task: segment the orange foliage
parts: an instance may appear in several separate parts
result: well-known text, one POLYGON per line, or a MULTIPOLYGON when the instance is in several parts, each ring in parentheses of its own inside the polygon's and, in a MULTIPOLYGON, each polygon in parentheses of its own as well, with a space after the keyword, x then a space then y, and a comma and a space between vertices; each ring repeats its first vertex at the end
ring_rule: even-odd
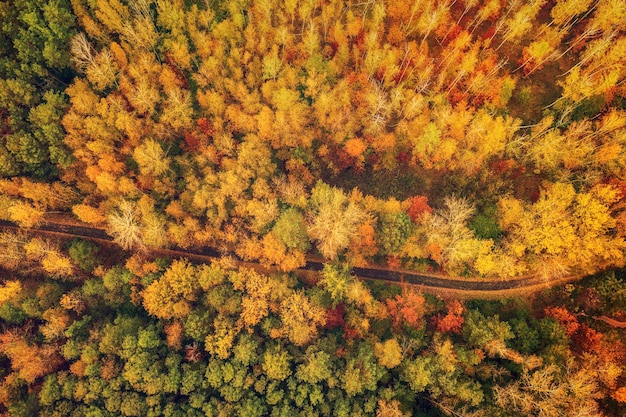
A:
POLYGON ((561 325, 564 329, 567 335, 571 337, 578 331, 580 324, 575 316, 574 316, 564 307, 554 306, 556 307, 549 307, 545 309, 546 316, 551 317, 557 320, 561 325))
POLYGON ((84 361, 81 360, 77 360, 77 361, 71 364, 69 369, 71 373, 79 377, 83 377, 84 376, 87 365, 84 361))
POLYGON ((180 321, 176 321, 165 325, 164 330, 166 334, 166 343, 170 348, 178 350, 182 348, 182 344, 184 328, 180 321))
POLYGON ((360 138, 354 138, 347 140, 344 146, 344 150, 352 157, 359 158, 367 148, 367 144, 360 138))
POLYGON ((408 201, 410 205, 407 211, 407 214, 414 223, 420 224, 426 214, 432 213, 432 208, 428 204, 428 196, 413 196, 408 201))
POLYGON ((460 333, 462 324, 464 323, 464 318, 462 315, 464 311, 463 305, 457 300, 451 300, 446 305, 447 313, 444 317, 440 314, 433 318, 433 322, 436 330, 442 333, 460 333))
POLYGON ((423 322, 423 318, 425 311, 425 298, 419 293, 413 290, 405 289, 401 295, 397 295, 395 298, 385 300, 388 314, 392 321, 394 327, 398 328, 403 324, 416 329, 422 328, 423 322))
POLYGON ((612 396, 615 400, 619 402, 626 403, 626 386, 618 389, 614 392, 612 396))
POLYGON ((440 262, 441 258, 441 248, 436 243, 432 243, 426 246, 426 250, 430 259, 431 259, 436 262, 440 262))
POLYGON ((139 254, 135 254, 126 261, 125 267, 134 275, 141 277, 151 273, 157 273, 159 270, 159 268, 155 262, 148 262, 139 254))
POLYGON ((378 251, 375 239, 375 228, 369 223, 364 223, 359 225, 350 245, 349 252, 353 259, 354 266, 363 266, 367 263, 366 258, 375 255, 378 251))
POLYGON ((398 269, 401 267, 402 263, 400 258, 396 256, 391 255, 387 255, 387 264, 390 269, 398 269))
POLYGON ((11 332, 7 332, 0 335, 0 351, 10 359, 12 369, 18 372, 20 377, 30 384, 39 378, 57 370, 63 362, 55 347, 47 345, 39 346, 35 345, 31 345, 18 335, 11 332))

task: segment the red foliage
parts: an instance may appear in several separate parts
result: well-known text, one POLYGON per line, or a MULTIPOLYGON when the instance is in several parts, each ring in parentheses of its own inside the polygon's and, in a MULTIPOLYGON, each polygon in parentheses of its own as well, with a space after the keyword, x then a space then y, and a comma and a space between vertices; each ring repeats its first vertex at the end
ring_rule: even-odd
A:
POLYGON ((285 59, 287 63, 291 63, 296 62, 299 57, 300 54, 298 49, 293 47, 291 47, 285 49, 285 59))
POLYGON ((355 43, 358 49, 362 51, 364 46, 365 40, 365 31, 362 29, 361 29, 358 34, 356 38, 355 43))
POLYGON ((462 29, 458 24, 454 23, 452 27, 448 32, 444 39, 443 40, 443 45, 445 46, 449 44, 452 41, 461 33, 462 29))
POLYGON ((368 155, 366 161, 368 165, 376 167, 380 160, 380 157, 375 153, 370 153, 372 154, 368 155))
POLYGON ((186 151, 190 151, 192 152, 198 149, 200 141, 199 140, 194 134, 189 132, 185 132, 184 137, 184 142, 183 147, 186 151))
POLYGON ((194 343, 186 345, 184 350, 185 354, 185 360, 189 361, 190 362, 198 362, 202 359, 203 355, 202 351, 197 344, 198 343, 194 343))
POLYGON ((453 333, 460 334, 462 326, 464 322, 464 318, 462 315, 464 311, 463 305, 457 300, 451 300, 446 304, 447 312, 445 316, 439 314, 433 318, 433 324, 437 331, 444 333, 453 333))
POLYGON ((198 127, 201 132, 209 136, 212 136, 214 132, 212 127, 208 121, 205 117, 201 117, 203 118, 198 119, 197 124, 198 127))
POLYGON ((327 309, 326 314, 326 322, 324 328, 331 329, 344 326, 345 322, 344 318, 345 312, 344 304, 339 303, 335 308, 331 308, 327 309))
POLYGON ((337 156, 334 158, 336 162, 336 166, 339 171, 343 171, 351 167, 356 168, 358 164, 355 164, 355 158, 349 155, 345 150, 341 149, 332 153, 337 156))
POLYGON ((409 151, 399 151, 396 157, 396 161, 401 164, 404 163, 406 163, 411 160, 411 152, 409 151))
POLYGON ((539 200, 540 194, 539 190, 533 190, 530 196, 530 200, 532 203, 536 203, 539 200))
POLYGON ((493 37, 495 33, 495 29, 496 29, 495 25, 491 25, 486 32, 481 35, 482 40, 483 39, 487 39, 493 37))
POLYGON ((494 174, 499 175, 501 175, 508 171, 510 171, 515 165, 515 161, 512 159, 503 159, 492 162, 491 166, 491 170, 494 174))
POLYGON ((347 325, 344 327, 343 335, 345 339, 351 339, 349 340, 355 339, 358 337, 358 333, 354 327, 347 325))
POLYGON ((339 346, 336 351, 336 354, 338 358, 340 358, 345 357, 345 356, 347 353, 347 351, 345 347, 343 346, 339 346))
POLYGON ((586 352, 595 352, 599 350, 601 341, 603 334, 591 328, 584 324, 580 324, 579 328, 574 336, 572 346, 586 352))
POLYGON ((402 295, 398 295, 393 299, 385 299, 389 317, 392 319, 393 326, 396 328, 400 328, 403 324, 416 329, 423 327, 423 318, 425 311, 425 299, 421 294, 412 290, 405 290, 402 295))
POLYGON ((473 107, 479 107, 483 105, 487 99, 487 96, 483 94, 477 94, 471 98, 470 103, 473 107))
POLYGON ((571 337, 579 330, 580 324, 577 318, 573 315, 564 307, 555 306, 553 307, 546 307, 545 312, 546 316, 551 317, 557 320, 561 325, 564 329, 567 335, 571 337))
POLYGON ((456 89, 452 89, 448 95, 448 100, 452 105, 456 105, 461 102, 467 99, 468 95, 469 94, 460 91, 455 88, 456 89))
POLYGON ((428 204, 428 196, 423 196, 417 195, 409 199, 410 203, 410 207, 407 211, 407 214, 413 222, 417 224, 421 223, 425 214, 432 213, 432 208, 428 204))

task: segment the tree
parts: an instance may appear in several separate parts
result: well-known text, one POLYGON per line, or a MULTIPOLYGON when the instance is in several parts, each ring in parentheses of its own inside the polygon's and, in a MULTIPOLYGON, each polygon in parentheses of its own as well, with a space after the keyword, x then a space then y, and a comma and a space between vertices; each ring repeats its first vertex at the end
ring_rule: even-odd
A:
POLYGON ((506 341, 514 337, 514 335, 509 324, 500 320, 498 315, 486 317, 476 310, 470 310, 467 314, 462 329, 462 335, 469 345, 484 349, 491 356, 496 356, 507 357, 510 353, 505 344, 506 341))
POLYGON ((309 235, 317 242, 317 248, 325 258, 334 259, 343 249, 347 248, 350 242, 350 237, 354 232, 357 226, 365 217, 364 212, 353 202, 349 201, 342 191, 319 181, 313 189, 310 201, 311 209, 309 213, 308 226, 309 235))
POLYGON ((182 318, 186 317, 191 311, 192 303, 196 301, 200 287, 196 275, 195 268, 189 264, 187 260, 178 260, 173 262, 163 275, 157 280, 153 282, 142 292, 143 304, 147 312, 161 319, 182 318))
POLYGON ((290 208, 282 213, 274 225, 272 231, 285 245, 288 249, 297 249, 306 253, 309 247, 309 243, 306 225, 304 218, 300 211, 294 208, 290 208))
POLYGON ((30 228, 38 226, 43 221, 43 217, 45 213, 42 209, 26 202, 18 201, 9 207, 8 211, 11 221, 18 223, 21 227, 30 228))
POLYGON ((597 372, 592 369, 573 367, 566 372, 562 372, 557 366, 552 364, 543 367, 533 372, 524 372, 520 380, 505 386, 495 386, 494 391, 496 404, 501 407, 514 412, 518 412, 531 415, 536 413, 548 417, 561 415, 562 412, 571 413, 583 413, 590 416, 601 416, 597 401, 598 396, 597 372))
POLYGON ((3 132, 0 144, 0 175, 32 174, 41 178, 56 174, 55 164, 68 165, 72 159, 63 141, 64 133, 60 122, 67 105, 65 96, 61 91, 74 75, 70 68, 69 42, 75 31, 75 17, 67 0, 52 2, 41 0, 20 0, 10 4, 5 2, 0 7, 0 20, 6 23, 0 28, 0 36, 3 40, 0 50, 0 119, 9 131, 3 132))
POLYGON ((271 380, 283 381, 292 373, 290 366, 291 358, 286 350, 281 350, 280 346, 278 345, 265 351, 261 365, 264 372, 271 380))
POLYGON ((412 289, 408 289, 404 288, 402 295, 398 295, 394 298, 390 298, 385 300, 389 316, 392 320, 395 329, 400 329, 404 325, 408 326, 415 329, 420 329, 423 325, 423 317, 425 313, 425 299, 420 293, 412 289))
POLYGON ((571 184, 555 183, 546 185, 541 191, 538 199, 533 205, 525 204, 512 197, 501 198, 499 202, 500 222, 502 228, 508 235, 504 247, 516 256, 533 255, 540 260, 536 268, 543 271, 544 276, 551 277, 563 274, 572 266, 592 271, 600 264, 622 264, 624 243, 621 238, 613 236, 610 231, 615 223, 607 205, 615 198, 614 190, 610 186, 598 185, 587 191, 577 192, 571 184))
POLYGON ((393 213, 389 212, 384 212, 379 217, 378 236, 377 240, 381 248, 381 253, 386 254, 394 254, 400 251, 404 243, 411 234, 412 232, 412 223, 410 217, 404 212, 393 213))
POLYGON ((303 363, 298 366, 295 376, 299 379, 310 384, 317 384, 332 377, 333 365, 331 356, 327 353, 323 351, 317 351, 313 345, 312 347, 307 348, 303 363))
POLYGON ((403 352, 401 346, 395 338, 390 339, 382 343, 376 343, 374 347, 374 352, 379 364, 384 367, 389 369, 394 368, 399 365, 402 361, 403 357, 403 352))
POLYGON ((0 306, 1 306, 8 301, 10 301, 20 294, 22 291, 22 287, 20 281, 15 281, 7 281, 0 285, 0 306))
POLYGON ((110 213, 107 219, 111 234, 116 242, 121 245, 124 249, 129 249, 142 246, 140 227, 138 217, 133 203, 125 200, 122 200, 118 206, 117 209, 110 213))
POLYGON ((19 376, 27 382, 32 383, 39 378, 55 371, 60 367, 63 361, 54 346, 50 345, 39 346, 30 344, 19 335, 9 332, 0 335, 0 351, 10 359, 12 368, 17 371, 19 376))
POLYGON ((133 153, 133 157, 139 166, 140 172, 145 175, 150 175, 159 176, 168 171, 170 162, 160 143, 152 139, 146 139, 140 146, 136 147, 133 153))
POLYGON ((447 314, 445 315, 439 314, 433 318, 433 320, 436 330, 442 333, 455 333, 460 334, 462 326, 465 320, 463 316, 464 310, 465 310, 462 304, 457 300, 451 300, 446 303, 447 314))
POLYGON ((287 296, 282 302, 280 312, 281 321, 283 326, 281 330, 289 339, 293 343, 297 346, 302 346, 311 342, 317 335, 319 327, 324 325, 326 321, 325 313, 324 309, 316 305, 303 293, 299 291, 294 291, 291 295, 287 296))

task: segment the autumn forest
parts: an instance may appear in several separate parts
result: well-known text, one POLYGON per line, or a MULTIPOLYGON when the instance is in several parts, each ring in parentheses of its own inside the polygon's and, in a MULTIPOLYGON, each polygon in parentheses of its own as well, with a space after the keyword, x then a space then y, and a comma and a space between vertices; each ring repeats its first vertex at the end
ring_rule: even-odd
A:
POLYGON ((159 416, 174 417, 412 416, 495 417, 617 417, 626 415, 626 19, 626 2, 613 0, 0 0, 0 416, 57 417, 159 416), (359 277, 358 268, 464 282, 540 282, 542 287, 505 295, 495 290, 487 297, 460 287, 447 290, 359 277), (73 227, 86 231, 84 236, 41 231, 46 224, 49 230, 73 227), (209 262, 191 254, 211 255, 209 262))

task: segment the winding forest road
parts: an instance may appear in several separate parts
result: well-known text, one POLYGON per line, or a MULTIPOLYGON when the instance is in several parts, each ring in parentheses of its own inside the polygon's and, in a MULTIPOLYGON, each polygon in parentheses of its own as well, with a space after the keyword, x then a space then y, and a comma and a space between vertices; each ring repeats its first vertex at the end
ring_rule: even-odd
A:
MULTIPOLYGON (((586 275, 571 275, 550 280, 534 275, 528 275, 509 279, 503 278, 456 278, 441 274, 424 273, 406 270, 389 269, 382 267, 369 266, 367 267, 354 267, 352 271, 355 276, 364 279, 416 286, 422 291, 439 295, 445 297, 452 297, 465 299, 474 298, 501 298, 534 293, 558 285, 579 280, 586 275)), ((98 242, 113 244, 113 238, 103 229, 87 226, 57 222, 47 222, 39 226, 27 229, 20 227, 12 222, 0 221, 0 232, 2 230, 63 238, 81 238, 98 242)), ((217 248, 207 247, 200 250, 189 250, 177 248, 169 249, 149 249, 154 254, 179 258, 185 257, 196 262, 208 262, 223 255, 217 248)), ((308 259, 305 266, 295 271, 303 275, 322 270, 323 262, 316 260, 308 259)), ((266 272, 272 272, 277 270, 254 262, 237 261, 239 264, 266 272)))

